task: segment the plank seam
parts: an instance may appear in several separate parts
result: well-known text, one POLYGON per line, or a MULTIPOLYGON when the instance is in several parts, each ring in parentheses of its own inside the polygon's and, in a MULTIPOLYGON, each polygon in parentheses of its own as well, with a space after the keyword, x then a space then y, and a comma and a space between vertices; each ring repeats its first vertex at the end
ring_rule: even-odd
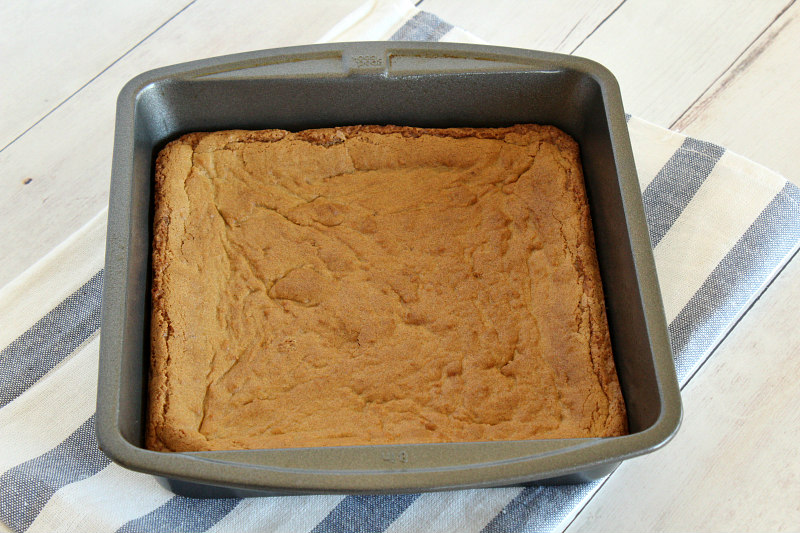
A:
POLYGON ((66 103, 92 83, 143 43, 151 37, 197 1, 198 0, 192 0, 190 2, 126 51, 120 56, 101 70, 99 73, 94 76, 59 103, 38 119, 30 126, 23 131, 0 149, 1 153, 25 135, 66 103))

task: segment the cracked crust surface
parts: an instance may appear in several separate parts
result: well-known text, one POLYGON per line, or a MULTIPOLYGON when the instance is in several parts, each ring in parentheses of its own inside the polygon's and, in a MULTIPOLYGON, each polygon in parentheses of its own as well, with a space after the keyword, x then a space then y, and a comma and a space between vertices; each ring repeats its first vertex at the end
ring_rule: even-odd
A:
POLYGON ((153 255, 150 403, 145 445, 153 450, 178 451, 615 436, 627 432, 625 409, 613 362, 590 219, 576 142, 559 130, 547 126, 519 125, 508 128, 427 129, 391 126, 360 126, 291 132, 279 130, 191 133, 167 145, 157 159, 153 255))

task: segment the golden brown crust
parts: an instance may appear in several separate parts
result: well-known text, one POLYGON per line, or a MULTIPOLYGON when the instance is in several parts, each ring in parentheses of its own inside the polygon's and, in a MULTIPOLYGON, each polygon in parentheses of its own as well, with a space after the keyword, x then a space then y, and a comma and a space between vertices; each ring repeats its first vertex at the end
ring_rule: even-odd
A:
POLYGON ((576 142, 558 129, 545 126, 519 125, 508 128, 429 129, 391 126, 358 126, 290 132, 280 130, 192 133, 172 142, 160 153, 156 164, 150 400, 146 447, 166 451, 613 436, 627 432, 625 410, 613 362, 591 226, 576 142))

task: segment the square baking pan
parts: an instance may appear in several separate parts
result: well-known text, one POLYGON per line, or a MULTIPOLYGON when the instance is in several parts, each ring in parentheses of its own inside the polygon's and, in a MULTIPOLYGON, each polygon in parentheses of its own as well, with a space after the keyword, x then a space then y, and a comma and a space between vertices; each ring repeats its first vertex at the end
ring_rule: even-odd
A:
POLYGON ((368 42, 306 46, 262 51, 196 61, 151 71, 134 78, 123 89, 118 100, 111 187, 103 300, 97 416, 98 443, 109 458, 127 468, 160 476, 174 492, 188 496, 215 497, 308 493, 383 493, 584 481, 603 477, 624 459, 650 452, 667 442, 675 433, 681 420, 681 403, 643 207, 618 85, 609 71, 592 61, 576 57, 499 47, 437 43, 368 42), (187 132, 232 129, 301 129, 362 124, 388 124, 427 127, 498 127, 520 123, 552 124, 573 136, 580 146, 616 366, 627 407, 630 435, 605 438, 166 453, 143 448, 149 362, 150 250, 152 239, 152 190, 155 156, 166 143, 187 132))

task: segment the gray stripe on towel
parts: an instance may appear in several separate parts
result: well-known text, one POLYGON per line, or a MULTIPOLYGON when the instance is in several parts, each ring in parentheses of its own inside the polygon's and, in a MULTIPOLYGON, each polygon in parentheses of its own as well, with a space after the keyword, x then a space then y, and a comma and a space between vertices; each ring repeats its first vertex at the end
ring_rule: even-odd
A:
POLYGON ((100 314, 103 280, 102 269, 88 281, 49 312, 18 338, 0 352, 0 407, 4 406, 15 399, 40 379, 85 341, 100 327, 100 314))
POLYGON ((310 533, 371 533, 384 531, 418 498, 420 494, 401 494, 399 495, 353 495, 345 497, 310 533))
MULTIPOLYGON (((384 531, 418 498, 420 494, 403 494, 399 495, 347 495, 311 532, 315 533, 330 532, 339 533, 384 531)), ((420 11, 390 37, 390 41, 437 41, 454 27, 431 13, 420 11)))
POLYGON ((242 500, 237 498, 227 499, 198 499, 179 496, 175 496, 149 513, 128 522, 118 529, 117 533, 180 532, 193 532, 204 531, 212 527, 231 512, 242 500))
POLYGON ((554 531, 574 508, 585 498, 600 486, 601 481, 594 481, 589 483, 557 486, 539 486, 527 487, 515 498, 482 529, 482 533, 496 533, 554 531))
MULTIPOLYGON (((756 219, 669 326, 669 331, 679 382, 683 385, 691 376, 691 371, 702 362, 719 340, 733 328, 736 318, 743 314, 753 297, 760 294, 765 284, 791 256, 800 242, 800 189, 789 181, 756 219)), ((484 529, 484 533, 549 531, 554 530, 565 516, 598 487, 600 481, 587 485, 527 488, 504 508, 484 529), (559 512, 557 520, 549 517, 556 508, 559 512), (586 492, 576 491, 576 487, 586 487, 586 492)))
POLYGON ((389 38, 390 41, 438 41, 448 32, 453 29, 452 25, 444 21, 435 15, 421 10, 410 19, 389 38))
POLYGON ((0 521, 16 531, 23 531, 30 526, 53 495, 61 488, 72 483, 91 477, 105 468, 110 462, 98 447, 95 435, 95 416, 93 415, 56 447, 44 454, 12 468, 0 476, 0 521))
POLYGON ((687 137, 680 148, 676 151, 643 192, 642 197, 651 238, 653 249, 666 234, 692 199, 726 150, 718 145, 687 137))
POLYGON ((766 207, 712 272, 702 285, 669 326, 669 332, 679 380, 683 384, 695 366, 723 335, 732 329, 737 319, 745 312, 753 297, 762 292, 764 286, 790 256, 800 240, 800 188, 788 182, 766 207))

